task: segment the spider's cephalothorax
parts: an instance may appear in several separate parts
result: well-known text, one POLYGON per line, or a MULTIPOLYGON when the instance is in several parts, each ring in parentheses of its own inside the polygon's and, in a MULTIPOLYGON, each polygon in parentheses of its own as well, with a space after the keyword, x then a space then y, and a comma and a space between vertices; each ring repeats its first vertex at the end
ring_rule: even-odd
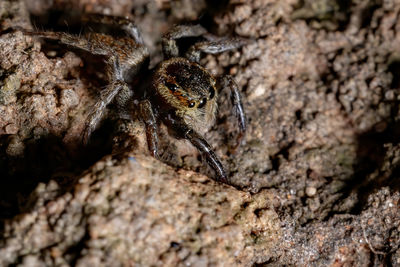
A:
POLYGON ((175 110, 175 115, 183 119, 186 124, 197 131, 202 132, 209 127, 214 120, 217 105, 216 101, 217 97, 216 80, 201 66, 195 62, 191 62, 185 58, 176 57, 162 62, 155 71, 153 83, 157 93, 154 97, 159 98, 159 102, 175 110))
POLYGON ((201 53, 209 53, 213 54, 241 47, 245 43, 243 39, 221 38, 207 34, 206 30, 199 25, 180 25, 175 27, 162 38, 164 60, 152 69, 148 69, 149 55, 137 28, 129 19, 94 14, 85 16, 84 20, 118 27, 125 32, 125 36, 114 36, 110 34, 92 33, 82 36, 78 36, 57 32, 35 32, 25 31, 25 34, 33 35, 58 40, 63 43, 106 58, 109 81, 107 88, 102 91, 99 99, 93 107, 86 122, 83 134, 83 142, 87 144, 92 133, 100 121, 107 105, 113 101, 121 117, 125 118, 130 117, 131 105, 138 107, 140 117, 145 125, 148 145, 150 152, 154 157, 158 157, 158 126, 161 121, 174 133, 175 137, 189 140, 199 151, 216 174, 214 179, 220 182, 231 184, 218 157, 202 135, 209 126, 213 123, 217 107, 218 90, 226 88, 230 90, 231 99, 235 113, 238 119, 240 133, 238 139, 238 144, 246 128, 246 122, 238 87, 232 78, 228 74, 218 78, 213 77, 208 71, 199 64, 201 53), (188 37, 195 37, 202 38, 202 42, 197 42, 190 46, 183 57, 180 53, 177 40, 188 37))

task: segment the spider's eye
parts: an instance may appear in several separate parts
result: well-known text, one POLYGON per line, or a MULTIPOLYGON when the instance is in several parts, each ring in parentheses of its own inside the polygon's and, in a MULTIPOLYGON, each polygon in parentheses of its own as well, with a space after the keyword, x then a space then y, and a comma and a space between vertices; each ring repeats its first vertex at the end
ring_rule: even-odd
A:
POLYGON ((174 92, 179 89, 177 85, 173 83, 166 83, 166 85, 169 89, 170 90, 173 92, 174 92))
POLYGON ((190 102, 188 106, 189 108, 193 108, 195 106, 195 102, 190 102))
POLYGON ((213 98, 215 95, 215 90, 213 86, 211 86, 209 87, 210 97, 209 95, 210 99, 214 99, 213 98))
POLYGON ((205 107, 203 106, 206 104, 207 100, 208 99, 204 98, 202 99, 201 99, 199 104, 198 107, 199 108, 205 107))

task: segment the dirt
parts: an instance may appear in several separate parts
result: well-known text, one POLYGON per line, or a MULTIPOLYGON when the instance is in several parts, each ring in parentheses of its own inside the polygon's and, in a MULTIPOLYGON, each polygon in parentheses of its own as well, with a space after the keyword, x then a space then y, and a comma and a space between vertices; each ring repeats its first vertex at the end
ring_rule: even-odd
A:
POLYGON ((185 266, 400 266, 400 144, 399 102, 400 96, 400 4, 395 1, 259 0, 243 1, 239 0, 223 1, 218 5, 206 0, 164 1, 39 0, 35 1, 2 0, 0 4, 0 214, 1 223, 0 265, 45 266, 185 266), (206 55, 201 63, 214 74, 230 73, 239 84, 248 121, 248 129, 242 145, 232 154, 230 150, 238 131, 226 94, 221 95, 216 123, 205 136, 222 160, 235 187, 219 184, 209 178, 211 174, 194 149, 185 141, 177 141, 162 128, 162 162, 153 158, 148 154, 142 123, 136 119, 130 122, 112 120, 112 109, 88 148, 79 143, 86 116, 104 84, 104 77, 98 59, 56 43, 23 35, 17 28, 80 31, 80 26, 67 21, 63 11, 72 9, 77 12, 91 12, 132 17, 142 31, 154 65, 162 59, 160 42, 162 34, 177 23, 197 20, 211 32, 223 36, 240 36, 250 41, 243 48, 214 56, 206 55))

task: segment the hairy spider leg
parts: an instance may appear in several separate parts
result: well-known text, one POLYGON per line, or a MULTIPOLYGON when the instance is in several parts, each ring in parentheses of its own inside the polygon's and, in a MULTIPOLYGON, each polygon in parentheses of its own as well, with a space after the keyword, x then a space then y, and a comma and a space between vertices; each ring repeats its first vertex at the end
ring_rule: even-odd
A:
POLYGON ((177 40, 182 38, 191 37, 198 37, 208 32, 202 26, 198 25, 177 25, 168 32, 167 34, 163 36, 162 41, 162 45, 164 60, 174 57, 179 57, 179 49, 177 44, 177 40))
MULTIPOLYGON (((83 144, 87 144, 91 135, 96 128, 101 119, 107 105, 117 96, 119 92, 129 92, 125 95, 129 95, 130 90, 128 85, 124 80, 122 67, 120 63, 120 59, 125 60, 131 48, 127 46, 115 46, 107 47, 108 43, 103 43, 108 40, 107 36, 101 34, 91 33, 83 37, 57 32, 25 32, 26 34, 36 36, 57 40, 64 44, 87 51, 95 55, 99 55, 104 56, 107 60, 107 72, 109 80, 109 85, 100 93, 100 98, 91 109, 91 111, 86 122, 82 140, 83 144)), ((124 96, 120 99, 126 100, 124 96)))
POLYGON ((198 42, 189 47, 188 51, 186 52, 185 57, 191 61, 199 63, 201 58, 201 53, 213 54, 217 54, 223 52, 239 48, 248 43, 246 40, 241 38, 228 38, 226 39, 222 39, 210 41, 204 41, 198 42))
POLYGON ((105 48, 104 46, 98 45, 98 42, 92 42, 95 41, 91 39, 91 33, 87 36, 83 37, 78 36, 61 32, 57 32, 35 31, 36 32, 28 31, 24 31, 24 34, 29 35, 46 38, 48 39, 57 40, 62 43, 73 47, 78 48, 91 53, 95 55, 101 55, 106 56, 110 54, 110 49, 105 48))
POLYGON ((246 129, 246 119, 242 104, 241 95, 237 84, 231 75, 223 75, 219 77, 219 81, 222 86, 222 88, 226 88, 230 90, 231 96, 231 101, 233 106, 234 112, 238 119, 239 127, 241 132, 244 132, 246 129))
POLYGON ((91 111, 86 121, 85 127, 83 132, 82 143, 86 145, 89 141, 91 135, 96 128, 102 117, 104 113, 106 107, 116 96, 121 90, 129 90, 127 83, 123 79, 123 77, 118 57, 114 55, 111 55, 107 63, 108 73, 111 73, 110 82, 105 89, 101 91, 100 98, 91 109, 91 111))
POLYGON ((236 146, 232 148, 234 152, 236 149, 240 144, 244 136, 247 127, 246 118, 242 103, 241 96, 238 86, 234 79, 233 79, 231 75, 223 75, 219 77, 218 82, 222 88, 222 90, 227 89, 230 91, 230 97, 233 109, 233 112, 236 117, 238 121, 239 129, 239 134, 237 138, 236 146))
POLYGON ((206 30, 202 26, 198 25, 177 25, 168 32, 162 39, 162 46, 165 59, 168 59, 172 57, 179 57, 179 49, 177 44, 177 40, 182 38, 191 37, 204 37, 207 41, 198 42, 194 44, 190 47, 186 53, 185 57, 191 61, 199 63, 201 55, 201 52, 212 54, 215 54, 239 48, 248 43, 247 39, 239 38, 220 38, 211 34, 208 34, 206 30))
POLYGON ((149 100, 146 99, 141 101, 140 100, 139 107, 140 116, 145 125, 146 131, 146 136, 147 140, 148 148, 152 156, 156 158, 159 158, 158 153, 158 127, 156 117, 153 110, 151 103, 149 100))
POLYGON ((164 122, 172 128, 175 131, 179 138, 183 138, 188 140, 199 150, 201 154, 206 160, 208 164, 215 172, 217 177, 213 177, 214 181, 220 182, 231 185, 231 182, 227 176, 222 164, 213 150, 206 140, 199 134, 182 121, 182 119, 176 117, 169 114, 164 118, 164 122))
POLYGON ((128 18, 108 15, 99 14, 91 13, 85 13, 82 17, 82 21, 86 23, 91 22, 107 25, 119 26, 123 30, 138 43, 140 44, 144 44, 143 39, 139 30, 133 21, 128 18))

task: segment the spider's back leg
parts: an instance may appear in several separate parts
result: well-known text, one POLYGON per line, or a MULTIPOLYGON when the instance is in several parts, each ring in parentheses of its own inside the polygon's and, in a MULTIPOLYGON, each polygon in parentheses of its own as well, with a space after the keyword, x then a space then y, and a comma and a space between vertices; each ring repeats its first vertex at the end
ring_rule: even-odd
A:
POLYGON ((168 59, 174 57, 178 57, 179 55, 179 49, 177 44, 177 40, 182 38, 189 37, 198 37, 208 32, 201 26, 199 25, 178 25, 171 29, 168 33, 163 36, 162 41, 162 46, 163 52, 165 59, 168 59))
POLYGON ((98 124, 101 120, 103 114, 106 107, 117 95, 121 90, 129 90, 127 83, 123 79, 122 71, 119 62, 118 57, 114 55, 111 55, 107 63, 107 72, 109 72, 110 82, 106 88, 100 93, 100 98, 91 109, 87 119, 85 125, 82 138, 82 143, 86 145, 89 141, 91 135, 96 128, 98 124))
MULTIPOLYGON (((112 36, 98 33, 90 33, 84 36, 78 36, 60 32, 31 32, 25 31, 25 34, 56 40, 73 47, 81 49, 95 55, 105 56, 109 83, 106 89, 101 92, 100 98, 92 108, 85 125, 83 136, 83 143, 87 143, 92 133, 100 121, 107 105, 121 92, 129 92, 130 90, 128 85, 141 70, 147 67, 148 59, 148 53, 146 48, 142 45, 137 43, 131 38, 113 38, 112 36)), ((124 97, 120 97, 121 102, 130 102, 124 97)))
POLYGON ((97 45, 97 42, 93 42, 94 39, 91 37, 94 36, 90 34, 86 36, 79 36, 62 32, 38 31, 24 31, 24 34, 33 36, 42 37, 48 39, 56 40, 62 43, 73 47, 78 48, 91 53, 95 55, 101 55, 106 56, 110 54, 110 49, 108 49, 103 45, 97 45))
POLYGON ((228 75, 224 75, 220 77, 219 77, 218 81, 220 86, 224 89, 228 89, 230 92, 230 97, 233 108, 233 111, 238 121, 239 131, 239 133, 235 147, 231 148, 234 152, 238 146, 239 146, 241 142, 247 127, 246 118, 241 98, 241 94, 240 94, 238 86, 232 77, 232 76, 228 75))
POLYGON ((108 15, 89 13, 85 13, 82 17, 82 21, 88 23, 92 22, 106 25, 110 25, 115 26, 120 28, 124 31, 139 44, 144 44, 143 39, 139 30, 133 21, 125 17, 112 16, 108 15))
POLYGON ((29 31, 24 31, 24 34, 41 37, 49 39, 57 40, 62 43, 88 52, 94 55, 98 55, 106 57, 107 61, 112 54, 119 58, 120 66, 125 81, 130 83, 137 74, 143 69, 147 69, 149 60, 149 54, 147 48, 133 39, 126 37, 115 38, 107 34, 95 33, 90 33, 83 36, 79 36, 61 32, 55 32, 39 31, 35 32, 29 31))

